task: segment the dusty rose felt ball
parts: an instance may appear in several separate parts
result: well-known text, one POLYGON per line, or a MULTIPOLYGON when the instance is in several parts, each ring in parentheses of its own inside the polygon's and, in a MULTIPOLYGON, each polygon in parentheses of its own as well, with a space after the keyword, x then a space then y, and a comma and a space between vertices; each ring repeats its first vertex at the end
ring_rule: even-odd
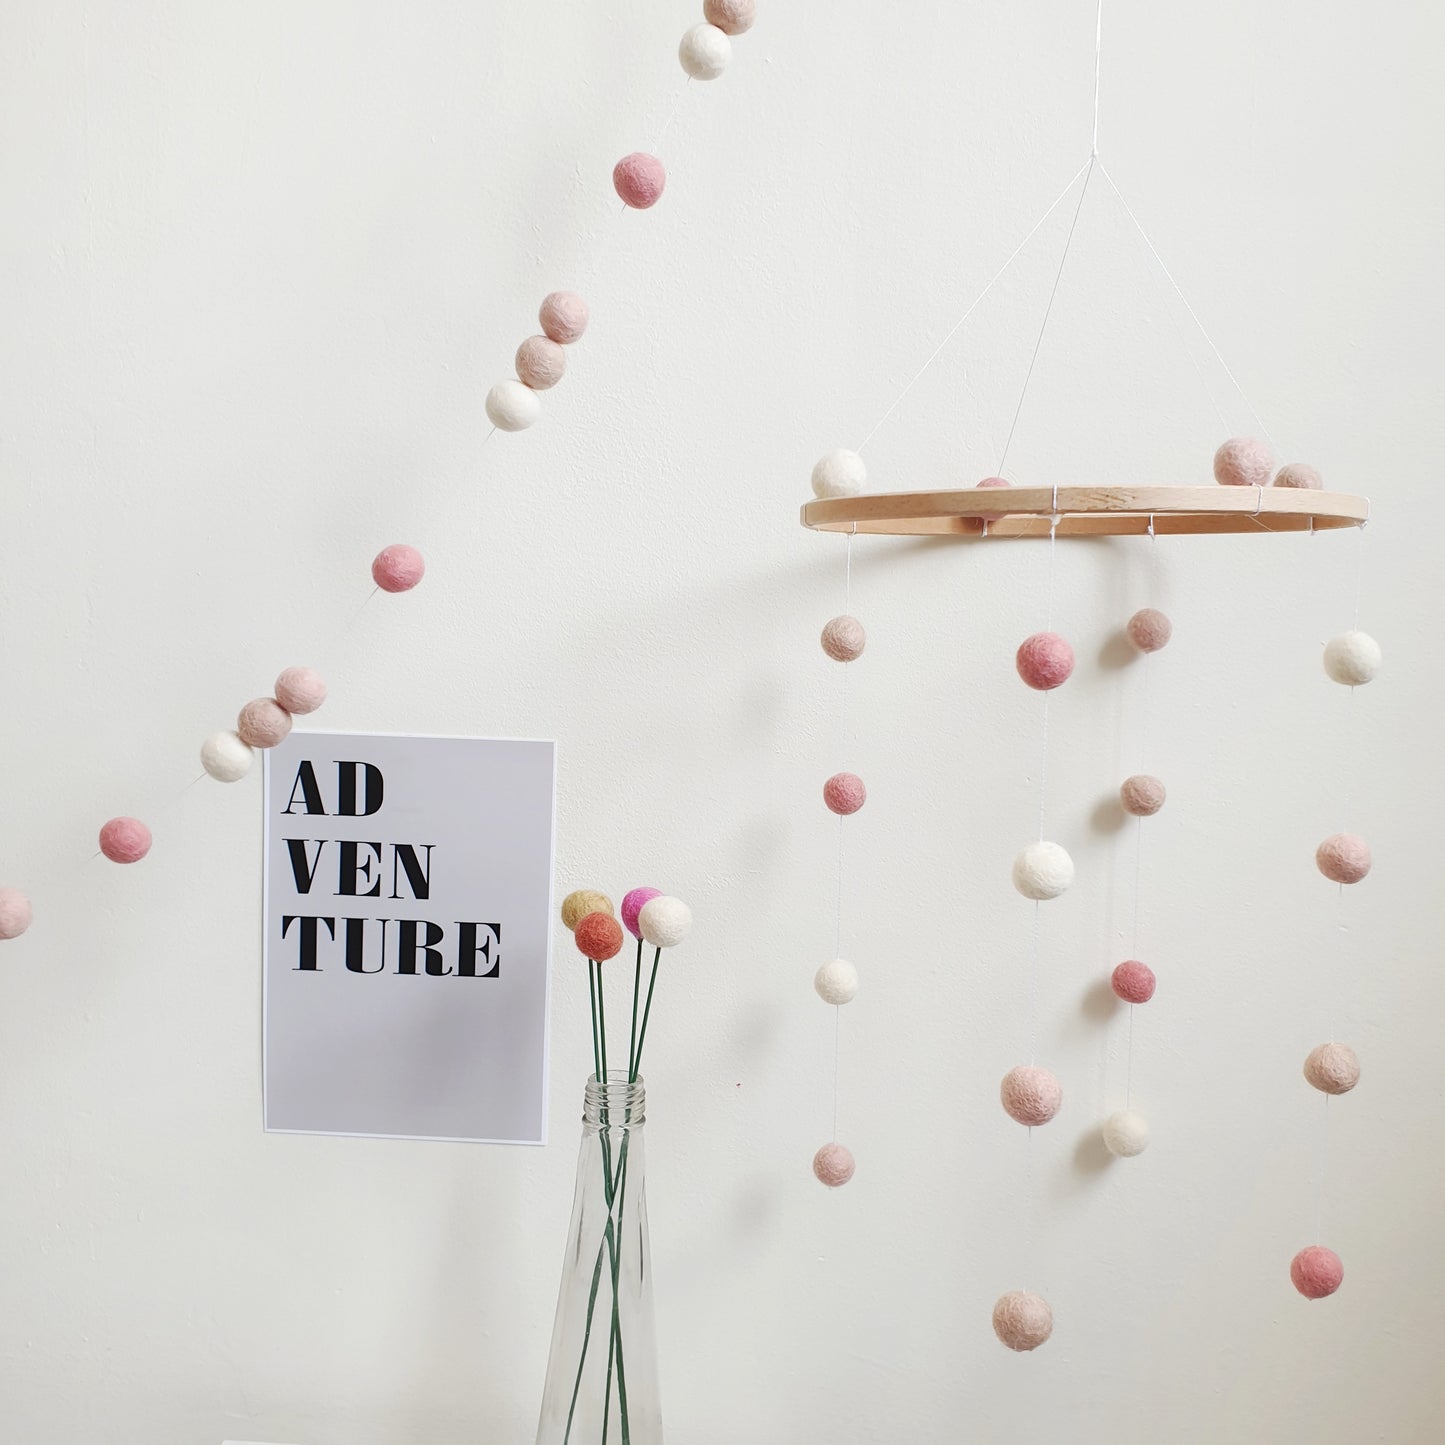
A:
POLYGON ((1163 806, 1166 799, 1165 785, 1157 777, 1139 774, 1130 776, 1120 785, 1120 799, 1124 810, 1132 816, 1141 817, 1154 816, 1163 806))
POLYGON ((754 23, 756 15, 756 0, 704 0, 703 13, 706 20, 731 37, 745 33, 754 23))
POLYGON ((867 794, 864 783, 857 775, 847 772, 840 772, 830 777, 823 786, 823 796, 825 804, 830 811, 841 816, 853 815, 865 804, 867 794))
POLYGON ((1021 1352, 1030 1351, 1044 1344, 1051 1335, 1053 1323, 1051 1306, 1040 1296, 1030 1291, 1010 1291, 1001 1296, 995 1304, 992 1315, 993 1328, 999 1340, 1012 1350, 1021 1352))
POLYGON ((589 322, 589 308, 587 302, 578 292, 562 290, 549 293, 539 307, 539 323, 545 336, 553 341, 564 345, 574 343, 585 333, 589 322))
POLYGON ((518 379, 532 390, 550 389, 562 379, 566 368, 566 354, 564 346, 545 336, 532 336, 520 344, 515 356, 515 368, 518 379))
POLYGON ((1005 478, 994 476, 983 479, 976 484, 976 489, 986 489, 1009 488, 1013 484, 1005 478))
POLYGON ((560 913, 562 922, 569 931, 574 931, 583 917, 596 912, 610 914, 614 911, 612 901, 606 894, 594 889, 580 889, 569 893, 562 902, 560 913))
POLYGON ((239 712, 236 731, 241 740, 253 748, 267 749, 276 746, 288 736, 292 726, 291 714, 273 698, 257 698, 247 703, 239 712))
POLYGON ((1055 689, 1069 679, 1074 667, 1074 652, 1069 643, 1057 633, 1041 632, 1028 637, 1019 647, 1016 654, 1016 668, 1021 679, 1032 688, 1043 691, 1055 689))
POLYGON ((614 166, 613 181, 616 192, 628 207, 647 210, 662 197, 666 181, 666 172, 662 161, 656 156, 642 152, 635 152, 624 157, 614 166))
POLYGON ((1310 1052, 1306 1059, 1303 1070, 1304 1076, 1311 1086, 1327 1094, 1342 1095, 1355 1087, 1360 1077, 1360 1065, 1354 1050, 1345 1044, 1333 1041, 1318 1046, 1310 1052))
POLYGON ((1058 1112, 1062 1099, 1061 1087, 1056 1077, 1048 1070, 1031 1065, 1014 1067, 1002 1079, 1000 1089, 1001 1100, 1006 1113, 1017 1122, 1031 1127, 1045 1124, 1053 1119, 1058 1112))
POLYGON ((640 887, 631 890, 625 895, 621 904, 620 913, 623 926, 636 938, 641 939, 639 916, 643 907, 654 898, 663 896, 660 890, 649 887, 640 887))
POLYGON ((284 670, 278 677, 275 684, 274 695, 276 702, 289 713, 295 715, 311 714, 322 706, 327 696, 327 686, 316 671, 308 667, 291 667, 284 670))
POLYGON ((1371 854, 1368 844, 1356 835, 1341 833, 1326 838, 1317 848, 1316 861, 1320 872, 1331 881, 1343 884, 1352 884, 1361 880, 1369 873, 1371 866, 1371 854))
POLYGON ((121 816, 109 820, 102 827, 99 834, 99 847, 103 855, 111 861, 123 864, 135 863, 147 856, 152 844, 151 830, 141 821, 133 817, 121 816))
POLYGON ((1226 441, 1217 449, 1213 461, 1215 480, 1222 485, 1260 487, 1268 485, 1274 472, 1274 457, 1269 444, 1259 438, 1235 437, 1226 441))
POLYGON ((1118 964, 1111 974, 1111 986, 1115 995, 1123 1001, 1133 1004, 1147 1003, 1154 996, 1156 985, 1156 976, 1149 966, 1138 960, 1127 960, 1118 964))
POLYGON ((1291 1261, 1290 1275, 1295 1288, 1305 1297, 1312 1300, 1328 1297, 1338 1290, 1343 1280, 1343 1265, 1338 1255, 1324 1246, 1313 1245, 1299 1251, 1291 1261))
POLYGON ((1153 608, 1144 608, 1135 613, 1126 624, 1126 634, 1131 644, 1140 652, 1149 653, 1162 649, 1169 642, 1172 635, 1172 623, 1165 613, 1153 608))
POLYGON ((383 549, 375 558, 372 565, 372 576, 377 587, 389 593, 401 593, 411 590, 422 580, 425 570, 425 564, 421 554, 417 549, 405 544, 393 544, 383 549))
POLYGON ((32 907, 26 894, 21 890, 11 887, 0 887, 0 940, 12 940, 22 935, 29 927, 33 919, 32 907))
POLYGON ((828 1188, 837 1188, 848 1183, 855 1173, 855 1158, 846 1146, 834 1142, 823 1145, 814 1155, 812 1166, 815 1177, 828 1188))
POLYGON ((623 943, 623 930, 621 924, 609 913, 600 911, 587 914, 579 920, 574 931, 574 939, 579 950, 584 956, 600 962, 610 960, 620 951, 623 943))
POLYGON ((828 657, 840 662, 851 662, 861 655, 866 645, 866 633, 860 621, 850 615, 840 615, 830 620, 824 627, 821 634, 821 645, 828 657))
POLYGON ((1305 463, 1290 463, 1280 468, 1274 479, 1274 485, 1278 487, 1302 489, 1322 489, 1322 478, 1320 472, 1312 465, 1305 463))

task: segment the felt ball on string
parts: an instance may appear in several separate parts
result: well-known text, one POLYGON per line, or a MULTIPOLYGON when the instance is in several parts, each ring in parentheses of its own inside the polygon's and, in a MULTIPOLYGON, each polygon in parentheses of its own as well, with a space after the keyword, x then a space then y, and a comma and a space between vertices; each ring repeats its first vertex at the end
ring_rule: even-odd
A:
POLYGON ((728 35, 735 36, 745 33, 754 24, 756 16, 756 0, 704 0, 703 11, 705 19, 728 35))
POLYGON ((32 906, 26 894, 21 889, 0 886, 0 940, 8 941, 17 938, 26 932, 33 920, 32 906))
POLYGON ((855 1173, 855 1161, 851 1150, 839 1143, 833 1142, 824 1145, 815 1153, 812 1163, 813 1172, 818 1181, 830 1188, 837 1188, 847 1184, 855 1173))
POLYGON ((1322 478, 1318 469, 1308 463, 1290 463, 1280 468, 1275 477, 1273 483, 1276 487, 1317 490, 1322 488, 1322 478))
POLYGON ((1011 488, 1012 482, 1002 477, 992 476, 983 479, 976 483, 976 489, 994 489, 1011 488))
POLYGON ((1130 776, 1120 785, 1120 802, 1126 813, 1138 817, 1149 817, 1158 813, 1166 801, 1166 789, 1161 780, 1154 776, 1140 774, 1130 776))
POLYGON ((660 890, 648 886, 631 889, 624 897, 620 909, 620 914, 623 925, 635 938, 641 938, 639 916, 642 908, 652 899, 663 896, 660 890))
POLYGON ((825 804, 830 811, 840 816, 852 815, 862 808, 867 798, 866 788, 861 778, 851 772, 840 772, 827 779, 823 786, 823 797, 825 804))
POLYGON ((1149 966, 1138 960, 1126 960, 1115 967, 1111 975, 1111 988, 1119 999, 1130 1004, 1141 1004, 1149 1002, 1154 995, 1156 987, 1156 976, 1149 966))
POLYGON ((1001 1102, 1006 1113, 1017 1122, 1030 1127, 1040 1126, 1049 1122, 1056 1116, 1062 1101, 1061 1084, 1050 1071, 1033 1065, 1012 1068, 1003 1078, 1000 1087, 1001 1102))
POLYGON ((257 698, 247 703, 239 713, 236 731, 240 739, 252 748, 268 749, 277 746, 289 735, 292 725, 291 715, 273 698, 257 698))
POLYGON ((580 952, 589 959, 604 962, 616 956, 623 944, 623 930, 621 924, 608 912, 597 911, 586 914, 578 922, 574 931, 574 940, 580 952))
POLYGON ((1025 1352, 1038 1348, 1049 1339, 1053 1326, 1053 1316, 1051 1306, 1038 1294, 1027 1291, 1010 1291, 1001 1296, 995 1304, 992 1315, 993 1328, 998 1339, 1011 1350, 1025 1352))
POLYGON ((1024 897, 1037 901, 1045 901, 1058 897, 1072 885, 1075 871, 1071 857, 1061 845, 1048 841, 1041 841, 1029 845, 1017 855, 1012 868, 1013 885, 1024 897))
POLYGON ((526 339, 517 350, 514 363, 518 378, 528 388, 535 391, 548 389, 556 385, 563 377, 566 367, 566 354, 564 346, 545 336, 534 336, 526 339))
POLYGON ((394 594, 403 593, 415 588, 423 578, 425 571, 424 559, 418 549, 406 544, 394 544, 384 548, 372 562, 372 577, 377 587, 386 592, 394 594))
POLYGON ((830 620, 824 627, 821 634, 821 645, 825 653, 833 660, 846 663, 857 659, 865 649, 867 635, 860 621, 849 615, 840 615, 830 620))
POLYGON ((274 690, 274 698, 291 715, 307 715, 319 709, 325 702, 327 695, 326 684, 315 670, 308 667, 291 667, 284 670, 277 678, 274 690))
POLYGON ((152 847, 152 834, 147 825, 138 819, 126 815, 108 820, 100 829, 99 838, 100 851, 110 861, 122 864, 132 864, 145 858, 152 847))
POLYGON ((527 429, 539 419, 541 414, 541 402, 536 392, 519 380, 505 380, 494 385, 489 391, 485 400, 486 413, 493 426, 500 430, 513 433, 527 429))
POLYGON ((205 773, 217 782, 236 782, 248 773, 254 756, 252 747, 242 739, 236 731, 220 730, 205 738, 200 751, 200 759, 205 773))
POLYGON ((1291 1261, 1290 1270, 1291 1280, 1300 1294, 1312 1300, 1328 1297, 1338 1290, 1343 1280, 1343 1263, 1335 1252, 1323 1246, 1312 1245, 1298 1252, 1291 1261))
POLYGON ((572 291, 563 290, 549 293, 539 307, 539 323, 543 332, 548 339, 563 345, 574 343, 585 333, 590 317, 588 304, 580 294, 572 291))
POLYGON ((652 207, 662 196, 666 182, 666 171, 663 162, 656 156, 642 152, 634 152, 618 161, 613 172, 614 187, 618 195, 629 208, 646 209, 652 207))
POLYGON ((1330 640, 1324 649, 1323 660, 1325 670, 1330 679, 1340 684, 1352 687, 1367 684, 1377 675, 1382 664, 1382 653, 1379 644, 1368 634, 1358 630, 1351 630, 1330 640))
POLYGON ((858 453, 845 449, 835 449, 822 457, 815 463, 811 475, 811 485, 815 495, 820 499, 840 498, 855 495, 861 492, 867 480, 866 464, 858 453))
POLYGON ((852 963, 842 959, 834 959, 822 965, 817 971, 814 978, 815 991, 822 1000, 831 1005, 840 1006, 851 1002, 858 992, 859 980, 857 969, 852 963))
POLYGON ((678 55, 682 68, 693 79, 707 81, 719 77, 726 69, 731 57, 731 43, 726 32, 714 24, 704 23, 691 27, 680 40, 678 55))
POLYGON ((1104 1144, 1111 1155, 1123 1158, 1135 1157, 1146 1150, 1149 1139, 1148 1125, 1143 1115, 1134 1110, 1124 1109, 1111 1114, 1103 1123, 1101 1132, 1104 1144))
POLYGON ((594 889, 580 889, 569 893, 562 902, 560 914, 564 926, 570 931, 574 931, 583 917, 596 912, 613 914, 613 903, 606 894, 594 889))
POLYGON ((1170 641, 1172 634, 1172 624, 1168 616, 1158 609, 1144 608, 1133 614, 1126 625, 1126 635, 1130 643, 1140 652, 1150 653, 1160 650, 1170 641))
POLYGON ((678 898, 666 895, 659 895, 644 904, 638 913, 638 924, 643 941, 660 948, 670 948, 680 944, 692 925, 692 913, 688 905, 678 898))
POLYGON ((1042 691, 1053 690, 1066 682, 1072 673, 1075 662, 1073 649, 1063 637, 1053 632, 1041 632, 1026 638, 1016 651, 1016 666, 1019 676, 1029 687, 1042 691))
POLYGON ((1343 884, 1353 884, 1363 879, 1370 871, 1372 860, 1368 843, 1356 835, 1341 833, 1326 838, 1316 850, 1316 861, 1320 872, 1331 881, 1343 884))
POLYGON ((1303 1074, 1310 1085, 1321 1092, 1333 1095, 1343 1095, 1355 1087, 1360 1077, 1360 1064, 1354 1050, 1346 1044, 1332 1041, 1318 1046, 1309 1053, 1304 1063, 1303 1074))
POLYGON ((1267 442, 1257 438, 1235 437, 1224 442, 1216 451, 1213 462, 1214 475, 1218 484, 1234 486, 1261 487, 1268 485, 1274 471, 1274 456, 1267 442))

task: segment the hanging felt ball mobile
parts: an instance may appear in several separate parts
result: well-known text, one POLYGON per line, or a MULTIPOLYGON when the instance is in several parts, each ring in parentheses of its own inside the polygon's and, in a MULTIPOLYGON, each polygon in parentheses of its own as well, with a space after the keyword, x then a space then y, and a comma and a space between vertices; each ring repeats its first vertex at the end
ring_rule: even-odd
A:
POLYGON ((19 889, 11 887, 0 887, 0 940, 13 940, 26 932, 33 920, 32 907, 26 894, 19 889))
POLYGON ((574 940, 580 952, 587 958, 602 962, 612 959, 621 950, 623 942, 623 928, 610 912, 598 911, 586 914, 578 922, 574 931, 574 940))
POLYGON ((1353 1089, 1360 1079, 1360 1065, 1354 1050, 1345 1044, 1332 1041, 1315 1047, 1307 1056, 1303 1069, 1304 1077, 1313 1088, 1332 1095, 1342 1095, 1353 1089))
POLYGON ((307 715, 319 709, 326 701, 328 687, 316 671, 308 667, 291 667, 284 670, 276 680, 274 691, 275 700, 291 715, 307 715))
POLYGON ((1133 1110, 1126 1109, 1114 1112, 1105 1120, 1101 1131, 1104 1144, 1111 1155, 1123 1158, 1135 1157, 1143 1152, 1148 1144, 1149 1135, 1147 1122, 1143 1115, 1133 1110))
POLYGON ((589 308, 587 302, 578 292, 563 290, 549 293, 539 307, 539 323, 543 332, 548 339, 563 345, 574 343, 585 333, 589 320, 589 308))
POLYGON ((1323 660, 1325 670, 1330 679, 1340 684, 1352 687, 1367 684, 1377 675, 1382 664, 1382 651, 1373 637, 1359 630, 1352 630, 1330 640, 1324 649, 1323 660))
POLYGON ((488 418, 497 429, 508 432, 519 432, 532 426, 541 416, 541 402, 536 392, 519 380, 505 380, 494 385, 485 398, 485 408, 488 418))
POLYGON ((1308 463, 1290 463, 1280 468, 1274 479, 1275 487, 1316 490, 1322 489, 1322 478, 1318 469, 1308 463))
POLYGON ((1016 654, 1016 666, 1019 676, 1029 687, 1042 691, 1053 690, 1066 682, 1072 673, 1075 661, 1073 649, 1063 637, 1053 632, 1041 632, 1028 637, 1019 647, 1016 654))
POLYGON ((1131 1004, 1141 1004, 1149 1002, 1154 995, 1156 987, 1156 976, 1149 966, 1138 960, 1126 960, 1115 967, 1111 975, 1111 987, 1118 999, 1131 1004))
POLYGON ((425 575, 425 564, 421 553, 414 547, 404 544, 395 544, 385 547, 372 562, 372 577, 377 587, 386 592, 394 594, 406 592, 416 587, 425 575))
POLYGON ((993 1328, 999 1340, 1011 1350, 1025 1352, 1038 1348, 1050 1338, 1053 1325, 1053 1315, 1050 1305, 1038 1294, 1027 1291, 1010 1291, 1001 1296, 995 1304, 992 1315, 993 1328))
POLYGON ((257 698, 247 703, 239 713, 236 731, 240 739, 252 748, 268 749, 277 746, 289 735, 292 725, 291 715, 273 698, 257 698))
POLYGON ((620 909, 621 920, 625 928, 636 938, 641 939, 639 916, 642 908, 652 899, 663 896, 660 890, 649 887, 640 887, 631 890, 624 896, 620 909))
POLYGON ((533 391, 550 389, 562 379, 566 368, 566 352, 563 345, 541 335, 528 338, 518 347, 514 363, 517 376, 525 387, 533 391))
POLYGON ((1120 787, 1120 802, 1126 813, 1138 817, 1149 817, 1159 812, 1166 800, 1166 790, 1161 780, 1150 775, 1139 774, 1128 777, 1120 787))
POLYGON ((1354 884, 1368 875, 1371 867, 1371 854, 1368 844, 1356 835, 1341 833, 1326 838, 1316 850, 1316 860, 1319 871, 1328 879, 1339 884, 1354 884))
POLYGON ((248 773, 254 756, 252 747, 234 731, 222 730, 212 734, 204 741, 200 751, 200 759, 204 770, 212 779, 223 782, 236 782, 248 773))
POLYGON ((1312 1245, 1298 1252, 1291 1261, 1290 1272, 1291 1280, 1300 1294, 1312 1300, 1328 1297, 1338 1290, 1343 1280, 1343 1266, 1338 1254, 1324 1246, 1312 1245))
POLYGON ((813 1172, 818 1181, 830 1188, 839 1188, 851 1180, 855 1171, 855 1160, 851 1151, 840 1143, 833 1142, 823 1145, 815 1154, 812 1163, 813 1172))
POLYGON ((821 645, 825 653, 833 660, 846 663, 857 659, 865 649, 866 633, 858 619, 847 615, 840 615, 830 620, 824 627, 821 634, 821 645))
POLYGON ((692 924, 692 912, 688 905, 680 899, 666 895, 659 895, 644 904, 638 913, 638 925, 643 940, 657 948, 673 948, 685 938, 692 924))
POLYGON ((756 16, 756 0, 704 0, 703 12, 706 20, 731 37, 745 33, 754 24, 756 16))
POLYGON ((823 787, 823 797, 825 804, 830 811, 840 816, 852 815, 861 809, 866 801, 867 794, 864 783, 856 774, 841 771, 827 779, 823 787))
POLYGON ((1062 1091, 1058 1080, 1050 1071, 1033 1065, 1012 1068, 1003 1078, 1000 1087, 1001 1102, 1006 1113, 1018 1123, 1033 1127, 1049 1123, 1056 1115, 1062 1103, 1062 1091))
POLYGON ((132 817, 122 816, 108 820, 102 827, 99 834, 99 845, 101 853, 110 861, 122 864, 132 864, 145 858, 153 845, 151 831, 141 820, 132 817))
POLYGON ((613 902, 606 894, 594 889, 581 889, 569 893, 562 902, 560 914, 564 927, 573 932, 583 918, 594 913, 613 914, 613 902))
POLYGON ((628 207, 635 209, 649 209, 661 198, 666 185, 666 171, 663 162, 656 156, 642 152, 635 152, 624 157, 616 163, 613 173, 614 187, 618 195, 628 207))
POLYGON ((1264 441, 1256 438, 1236 437, 1226 441, 1216 451, 1213 462, 1215 480, 1222 485, 1260 487, 1268 486, 1274 471, 1274 458, 1270 446, 1264 441))
POLYGON ((1126 625, 1126 634, 1129 641, 1141 653, 1150 653, 1160 650, 1170 641, 1172 634, 1172 623, 1166 614, 1154 608, 1145 608, 1133 614, 1126 625))
POLYGON ((842 959, 834 959, 822 965, 817 971, 814 978, 815 991, 826 1004, 841 1006, 851 1002, 858 992, 859 980, 857 969, 852 963, 842 959))
POLYGON ((1028 845, 1016 858, 1012 870, 1013 885, 1024 897, 1037 901, 1044 901, 1058 897, 1070 887, 1074 879, 1074 867, 1071 857, 1062 846, 1047 840, 1028 845))
POLYGON ((693 79, 707 81, 719 77, 726 69, 731 57, 731 43, 727 33, 721 28, 709 22, 693 26, 685 33, 679 45, 679 60, 685 72, 693 79))
POLYGON ((811 483, 815 496, 821 499, 840 498, 856 495, 861 492, 867 480, 866 466, 862 457, 855 452, 844 449, 835 449, 818 460, 812 469, 811 483))

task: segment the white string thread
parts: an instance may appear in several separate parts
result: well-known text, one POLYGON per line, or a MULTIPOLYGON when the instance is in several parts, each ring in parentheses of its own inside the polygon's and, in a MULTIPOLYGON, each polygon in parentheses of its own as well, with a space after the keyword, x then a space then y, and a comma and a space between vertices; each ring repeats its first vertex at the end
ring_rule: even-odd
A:
MULTIPOLYGON (((836 899, 835 906, 835 939, 834 958, 841 957, 841 931, 844 873, 844 815, 838 817, 836 899)), ((833 1045, 833 1140, 837 1142, 838 1134, 840 1068, 841 1005, 834 1005, 835 1021, 833 1045)), ((848 730, 848 673, 851 663, 842 663, 842 670, 839 730, 845 747, 850 740, 848 730)), ((851 607, 851 575, 853 540, 856 533, 856 523, 846 537, 845 552, 845 591, 844 614, 849 614, 851 607)))
POLYGON ((1096 34, 1095 39, 1093 117, 1091 157, 1096 158, 1099 153, 1098 137, 1099 125, 1100 91, 1102 44, 1102 18, 1103 0, 1099 0, 1096 16, 1096 34))

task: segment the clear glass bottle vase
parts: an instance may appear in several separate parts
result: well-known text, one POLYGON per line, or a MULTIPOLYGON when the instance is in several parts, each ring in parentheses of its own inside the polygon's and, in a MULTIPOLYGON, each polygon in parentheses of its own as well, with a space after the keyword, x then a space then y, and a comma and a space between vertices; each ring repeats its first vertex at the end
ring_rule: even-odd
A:
POLYGON ((603 1085, 594 1077, 587 1079, 576 1187, 536 1441, 538 1445, 661 1445, 663 1438, 657 1376, 656 1341, 645 1186, 645 1093, 643 1081, 629 1082, 625 1072, 609 1072, 603 1085))

